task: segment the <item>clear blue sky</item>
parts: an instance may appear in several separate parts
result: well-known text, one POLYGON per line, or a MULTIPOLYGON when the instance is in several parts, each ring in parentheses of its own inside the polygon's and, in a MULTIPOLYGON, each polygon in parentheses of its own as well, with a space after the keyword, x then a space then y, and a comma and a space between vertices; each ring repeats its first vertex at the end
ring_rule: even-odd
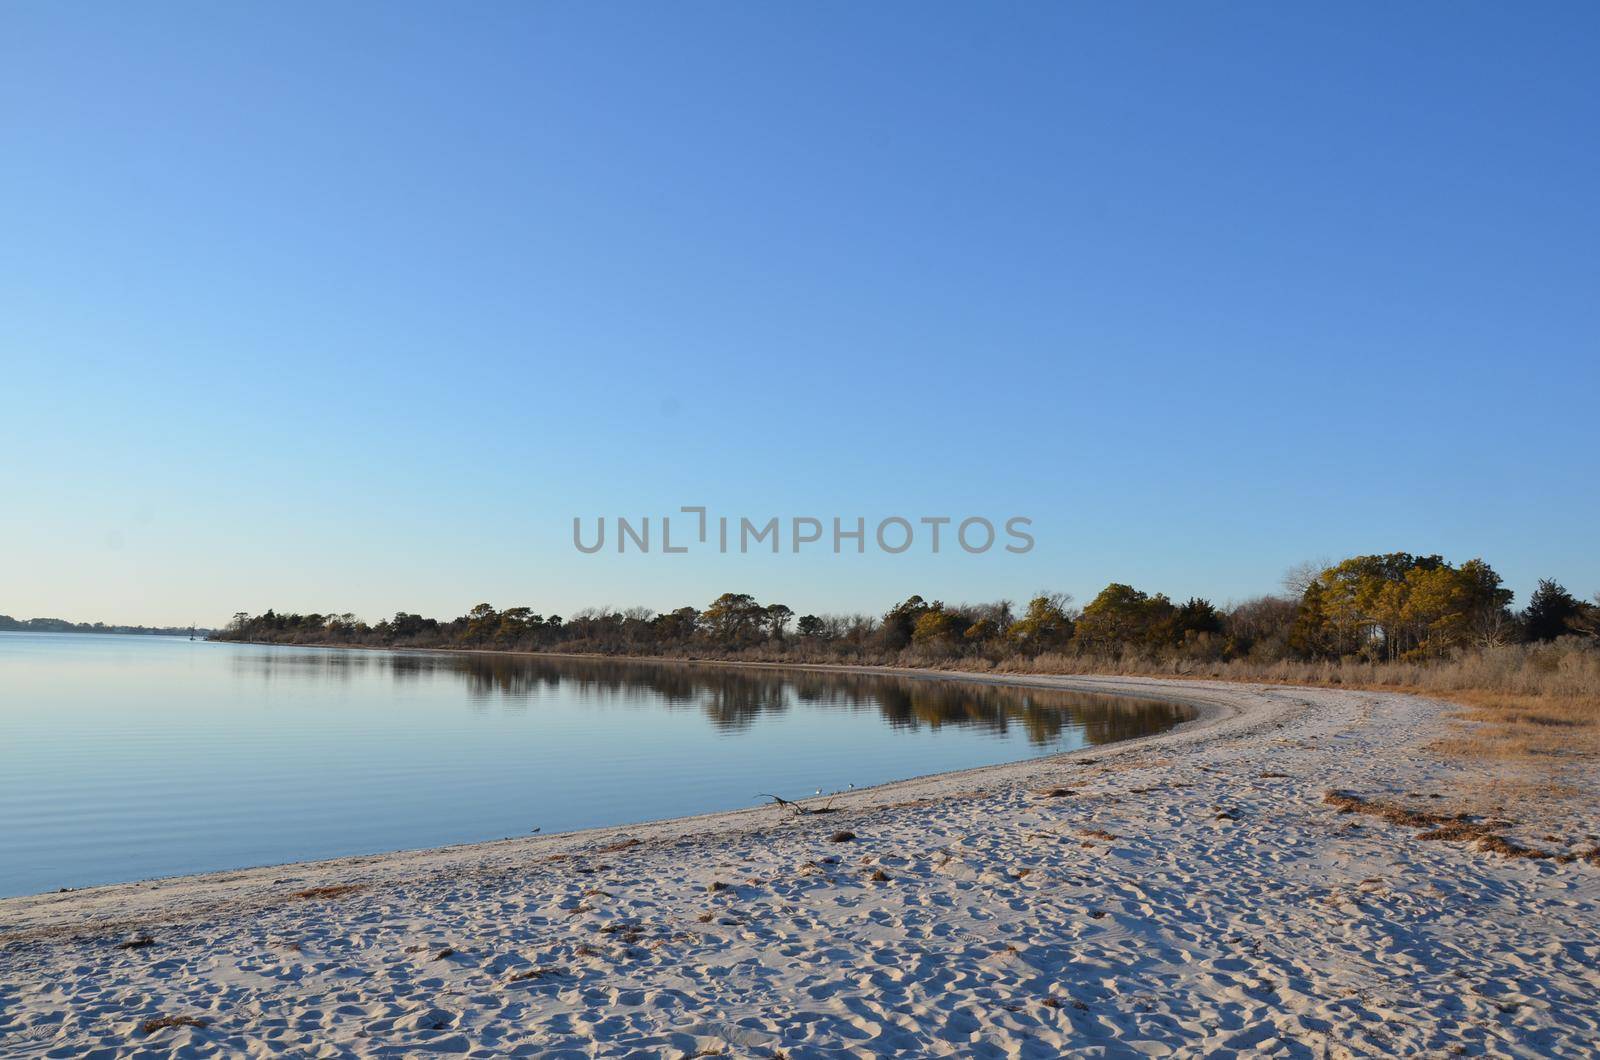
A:
POLYGON ((954 601, 1021 597, 1045 586, 1088 597, 1110 580, 1225 601, 1275 589, 1283 568, 1307 558, 1400 550, 1489 559, 1524 602, 1537 577, 1554 574, 1581 596, 1600 589, 1596 408, 1600 367, 1600 9, 1591 4, 783 4, 4 4, 0 21, 0 613, 130 622, 222 623, 236 609, 459 612, 481 600, 567 614, 586 604, 677 606, 734 589, 810 611, 878 610, 913 592, 954 601), (734 515, 1031 515, 1038 546, 1027 556, 579 556, 569 543, 573 515, 652 515, 697 502, 734 515))

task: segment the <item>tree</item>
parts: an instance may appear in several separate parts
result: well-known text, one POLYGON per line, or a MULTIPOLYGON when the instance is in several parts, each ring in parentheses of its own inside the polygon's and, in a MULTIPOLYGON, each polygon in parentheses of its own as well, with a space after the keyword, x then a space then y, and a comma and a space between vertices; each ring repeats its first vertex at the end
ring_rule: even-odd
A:
POLYGON ((794 615, 792 609, 780 603, 769 604, 765 609, 764 615, 768 631, 773 639, 782 641, 787 625, 794 615))
POLYGON ((881 631, 885 646, 890 650, 897 650, 906 646, 911 640, 917 620, 928 610, 929 606, 920 595, 913 595, 893 608, 884 615, 881 631))
POLYGON ((460 640, 469 644, 484 644, 499 630, 499 615, 489 603, 480 603, 472 608, 465 617, 464 628, 460 635, 460 640))
POLYGON ((1123 583, 1111 583, 1086 606, 1076 622, 1074 639, 1084 647, 1096 650, 1120 650, 1123 646, 1143 642, 1149 631, 1152 597, 1123 583))
POLYGON ((1301 600, 1288 636, 1288 646, 1298 655, 1315 658, 1337 653, 1342 645, 1337 645, 1332 635, 1338 629, 1330 615, 1324 599, 1323 583, 1319 580, 1308 586, 1301 600))
POLYGON ((1333 565, 1328 557, 1316 560, 1308 560, 1298 563, 1286 570, 1281 579, 1282 586, 1289 595, 1296 598, 1302 597, 1307 589, 1320 578, 1321 573, 1333 565))
POLYGON ((1223 628, 1223 616, 1209 601, 1202 598, 1192 597, 1178 608, 1175 617, 1175 623, 1181 639, 1187 639, 1196 634, 1214 634, 1221 633, 1223 628))
POLYGON ((1000 631, 1000 627, 993 618, 983 617, 978 619, 968 626, 963 636, 964 640, 971 644, 980 645, 994 639, 1000 631))
POLYGON ((1064 649, 1072 639, 1075 631, 1075 624, 1070 611, 1072 597, 1067 593, 1044 593, 1032 599, 1023 617, 1011 625, 1006 632, 1021 652, 1034 655, 1064 649))
POLYGON ((967 623, 958 612, 945 609, 941 602, 924 609, 913 624, 912 643, 924 648, 934 647, 947 650, 964 634, 967 623))
POLYGON ((799 618, 796 629, 801 637, 820 639, 827 635, 827 623, 821 618, 813 614, 808 614, 799 618))
POLYGON ((1578 615, 1567 621, 1575 633, 1594 638, 1600 639, 1600 593, 1596 593, 1593 598, 1593 603, 1579 605, 1580 610, 1578 615))
POLYGON ((1300 602, 1279 596, 1262 596, 1237 605, 1225 616, 1226 654, 1236 657, 1282 658, 1289 652, 1291 634, 1300 611, 1300 602))
POLYGON ((1407 553, 1355 556, 1325 570, 1318 578, 1319 602, 1325 626, 1324 634, 1337 654, 1380 653, 1392 661, 1421 641, 1416 613, 1408 613, 1408 602, 1413 590, 1422 583, 1423 576, 1448 565, 1437 555, 1420 557, 1407 553))
POLYGON ((711 603, 701 615, 701 623, 713 640, 729 646, 754 640, 765 620, 765 609, 747 594, 724 593, 711 603))
POLYGON ((1184 603, 1174 608, 1152 630, 1152 642, 1170 645, 1181 649, 1185 656, 1191 658, 1218 658, 1223 654, 1226 646, 1223 638, 1224 618, 1215 606, 1203 598, 1192 597, 1184 603))
POLYGON ((1326 569, 1305 588, 1288 643, 1297 654, 1310 656, 1362 654, 1394 660, 1422 656, 1438 657, 1468 644, 1491 645, 1505 641, 1513 624, 1508 605, 1513 595, 1501 586, 1501 577, 1482 559, 1473 559, 1456 568, 1437 555, 1415 556, 1406 552, 1352 557, 1326 569))
POLYGON ((1548 641, 1573 631, 1572 622, 1583 618, 1582 604, 1554 579, 1541 579, 1523 614, 1526 638, 1530 641, 1548 641))
POLYGON ((1467 629, 1473 642, 1483 647, 1497 646, 1510 641, 1516 624, 1509 607, 1514 596, 1513 592, 1503 588, 1501 578, 1484 560, 1475 558, 1461 565, 1460 574, 1466 585, 1465 604, 1468 609, 1467 629))
POLYGON ((698 628, 701 616, 697 609, 685 606, 657 616, 651 620, 658 640, 667 643, 686 643, 690 641, 698 628))

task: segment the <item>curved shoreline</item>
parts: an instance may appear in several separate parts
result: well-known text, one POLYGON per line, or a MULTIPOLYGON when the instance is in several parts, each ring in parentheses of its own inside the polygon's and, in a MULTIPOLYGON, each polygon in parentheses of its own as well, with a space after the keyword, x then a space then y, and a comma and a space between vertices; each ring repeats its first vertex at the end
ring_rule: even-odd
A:
MULTIPOLYGON (((1386 818, 1386 806, 1447 822, 1501 778, 1492 764, 1434 754, 1452 707, 1403 693, 1120 677, 944 674, 912 676, 1127 694, 1185 702, 1197 717, 1161 734, 1002 765, 902 780, 837 796, 832 813, 802 815, 769 806, 614 828, 180 878, 0 901, 0 1039, 8 1056, 312 1055, 364 1060, 442 1052, 471 1056, 891 1058, 1098 1055, 1578 1055, 1600 1036, 1600 872, 1591 860, 1523 857, 1386 818)), ((1576 850, 1592 831, 1599 784, 1583 776, 1580 797, 1487 806, 1512 839, 1576 850)))
MULTIPOLYGON (((774 825, 774 808, 765 805, 516 838, 274 864, 109 884, 0 899, 0 947, 12 940, 63 929, 117 931, 134 924, 194 918, 220 908, 266 907, 290 900, 296 892, 326 886, 375 886, 445 872, 483 872, 508 859, 550 857, 633 839, 725 838, 774 825)), ((1268 687, 1143 677, 972 673, 899 667, 629 658, 624 662, 804 671, 1078 691, 1159 700, 1191 709, 1195 716, 1161 733, 1005 763, 914 776, 853 789, 832 798, 832 822, 911 799, 923 798, 959 787, 986 789, 1014 782, 1050 763, 1120 755, 1158 743, 1186 744, 1232 731, 1231 723, 1263 721, 1268 701, 1241 702, 1239 696, 1268 687)), ((560 657, 615 661, 611 657, 566 655, 560 657)), ((444 649, 426 649, 445 653, 482 654, 444 649)))

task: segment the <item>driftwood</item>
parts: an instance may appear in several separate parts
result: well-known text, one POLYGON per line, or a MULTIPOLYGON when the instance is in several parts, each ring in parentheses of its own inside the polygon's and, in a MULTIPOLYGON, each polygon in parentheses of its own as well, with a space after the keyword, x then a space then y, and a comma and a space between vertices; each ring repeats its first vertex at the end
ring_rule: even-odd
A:
POLYGON ((824 814, 836 812, 832 807, 832 803, 836 795, 830 795, 826 803, 819 807, 807 807, 798 802, 791 801, 775 794, 763 793, 758 793, 758 797, 770 799, 774 806, 791 810, 798 815, 807 815, 824 814))

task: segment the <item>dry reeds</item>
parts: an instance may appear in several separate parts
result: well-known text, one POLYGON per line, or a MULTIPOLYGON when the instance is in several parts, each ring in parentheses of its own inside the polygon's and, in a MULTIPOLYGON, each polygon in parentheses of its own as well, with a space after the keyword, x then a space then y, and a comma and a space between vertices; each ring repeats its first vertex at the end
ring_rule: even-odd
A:
POLYGON ((1492 830, 1490 822, 1475 820, 1466 814, 1441 814, 1412 810, 1397 804, 1370 799, 1349 792, 1330 790, 1324 794, 1323 802, 1336 808, 1340 813, 1372 816, 1393 825, 1424 829, 1416 838, 1420 841, 1469 842, 1479 851, 1513 859, 1551 859, 1563 863, 1579 861, 1600 865, 1600 849, 1591 849, 1583 852, 1558 854, 1520 844, 1492 830))
POLYGON ((159 1030, 176 1027, 186 1027, 203 1028, 209 1025, 209 1020, 203 1017, 198 1017, 183 1015, 171 1015, 146 1020, 139 1024, 139 1034, 147 1036, 159 1030))

